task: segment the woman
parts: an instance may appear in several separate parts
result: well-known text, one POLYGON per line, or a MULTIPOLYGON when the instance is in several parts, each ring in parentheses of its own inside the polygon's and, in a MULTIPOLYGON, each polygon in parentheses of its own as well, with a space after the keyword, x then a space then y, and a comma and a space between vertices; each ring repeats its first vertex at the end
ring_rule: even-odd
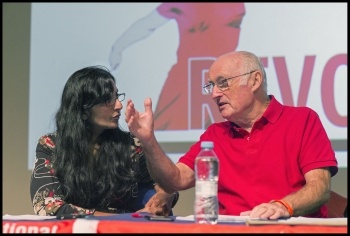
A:
POLYGON ((55 117, 56 121, 56 132, 40 137, 37 147, 35 165, 31 176, 30 189, 31 197, 35 213, 39 215, 57 215, 74 213, 78 214, 103 215, 141 211, 162 215, 171 215, 171 208, 176 204, 178 193, 168 194, 155 184, 148 172, 144 155, 139 142, 132 134, 121 130, 118 125, 125 94, 118 91, 113 75, 103 66, 91 66, 79 70, 72 74, 65 85, 61 100, 61 104, 55 117), (149 194, 155 188, 156 194, 152 196, 146 205, 140 202, 145 194, 149 194))

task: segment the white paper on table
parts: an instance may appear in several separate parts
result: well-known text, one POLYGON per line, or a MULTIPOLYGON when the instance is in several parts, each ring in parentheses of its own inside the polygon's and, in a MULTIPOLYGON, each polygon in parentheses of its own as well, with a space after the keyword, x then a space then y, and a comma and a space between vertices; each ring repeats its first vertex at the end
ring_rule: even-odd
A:
MULTIPOLYGON (((347 218, 318 218, 300 217, 302 216, 297 217, 293 217, 285 219, 272 220, 268 220, 256 218, 249 218, 249 216, 243 216, 223 215, 219 215, 218 223, 227 223, 244 222, 249 225, 263 225, 275 224, 298 225, 314 225, 343 226, 347 226, 347 218)), ((194 221, 194 215, 190 215, 183 217, 177 216, 175 220, 194 221)))
MULTIPOLYGON (((243 216, 225 215, 219 215, 218 218, 218 223, 228 223, 233 222, 231 223, 243 222, 247 222, 247 218, 248 220, 249 216, 243 216)), ((190 215, 188 216, 183 216, 185 217, 180 216, 176 216, 176 220, 190 221, 194 221, 194 215, 190 215)))
POLYGON ((272 220, 254 219, 249 219, 248 218, 247 223, 251 225, 260 224, 277 224, 298 225, 309 225, 340 226, 347 226, 347 218, 316 218, 304 217, 298 216, 300 217, 293 217, 285 219, 272 220))
POLYGON ((28 215, 12 215, 7 214, 3 215, 3 220, 47 220, 54 219, 57 217, 55 216, 46 216, 32 215, 26 214, 28 215))

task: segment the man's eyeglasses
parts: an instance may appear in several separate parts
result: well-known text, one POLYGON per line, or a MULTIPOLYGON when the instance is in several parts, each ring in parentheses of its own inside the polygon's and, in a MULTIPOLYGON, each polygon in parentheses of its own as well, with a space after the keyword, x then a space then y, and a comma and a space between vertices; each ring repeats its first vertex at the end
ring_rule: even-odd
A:
POLYGON ((106 101, 105 104, 108 106, 114 106, 117 100, 119 100, 121 103, 125 98, 125 93, 119 93, 121 94, 116 94, 116 98, 113 99, 113 98, 106 101))
POLYGON ((210 93, 209 94, 213 92, 214 85, 215 85, 222 91, 223 91, 227 90, 229 86, 228 81, 229 80, 242 76, 250 74, 256 71, 255 69, 254 71, 253 71, 239 75, 224 79, 218 79, 218 81, 216 83, 212 82, 210 82, 202 87, 204 88, 204 89, 206 93, 210 93))

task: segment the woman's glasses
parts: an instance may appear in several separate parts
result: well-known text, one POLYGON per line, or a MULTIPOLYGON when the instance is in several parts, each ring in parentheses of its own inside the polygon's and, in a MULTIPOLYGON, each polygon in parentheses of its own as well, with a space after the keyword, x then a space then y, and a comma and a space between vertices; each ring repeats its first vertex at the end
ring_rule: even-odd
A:
POLYGON ((105 104, 108 106, 114 106, 117 100, 119 100, 121 103, 125 98, 125 93, 118 93, 120 94, 116 94, 116 98, 113 98, 106 101, 105 104))

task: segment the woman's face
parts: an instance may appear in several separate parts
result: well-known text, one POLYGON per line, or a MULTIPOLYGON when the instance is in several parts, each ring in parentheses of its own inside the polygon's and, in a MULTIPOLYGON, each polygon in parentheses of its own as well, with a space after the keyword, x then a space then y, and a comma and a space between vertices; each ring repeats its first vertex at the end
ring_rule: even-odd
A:
POLYGON ((94 105, 91 109, 91 115, 88 120, 92 126, 93 128, 94 135, 98 135, 107 129, 114 129, 118 127, 118 124, 121 113, 123 106, 121 102, 118 97, 118 91, 115 85, 114 86, 114 91, 111 100, 106 102, 101 103, 94 105))

